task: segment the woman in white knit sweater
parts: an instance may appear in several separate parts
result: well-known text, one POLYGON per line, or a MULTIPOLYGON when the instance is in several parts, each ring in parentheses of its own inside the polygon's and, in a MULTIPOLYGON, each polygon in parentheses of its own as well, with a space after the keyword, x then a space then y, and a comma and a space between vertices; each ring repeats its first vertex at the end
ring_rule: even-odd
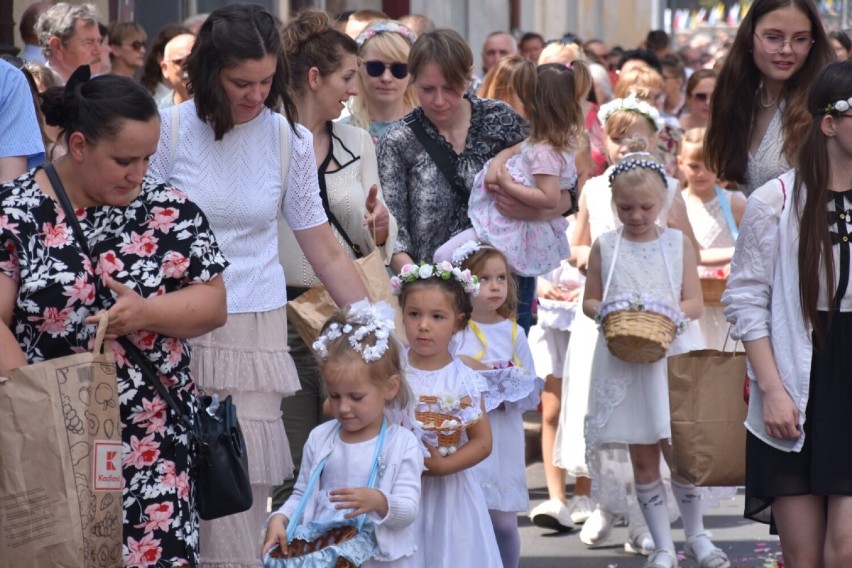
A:
POLYGON ((296 112, 285 87, 288 69, 275 19, 262 7, 251 5, 232 5, 213 11, 201 28, 186 64, 193 99, 161 114, 161 140, 150 166, 152 174, 185 191, 205 212, 230 264, 224 275, 228 298, 228 324, 194 341, 193 371, 199 385, 209 393, 234 396, 247 446, 254 501, 250 511, 201 524, 200 545, 203 565, 230 568, 261 565, 258 552, 271 487, 292 474, 293 466, 281 418, 280 400, 299 389, 298 378, 287 347, 286 285, 277 250, 279 212, 285 218, 315 272, 338 303, 345 304, 367 296, 352 263, 332 233, 319 196, 311 134, 296 124, 296 112), (286 119, 273 110, 283 107, 286 119))

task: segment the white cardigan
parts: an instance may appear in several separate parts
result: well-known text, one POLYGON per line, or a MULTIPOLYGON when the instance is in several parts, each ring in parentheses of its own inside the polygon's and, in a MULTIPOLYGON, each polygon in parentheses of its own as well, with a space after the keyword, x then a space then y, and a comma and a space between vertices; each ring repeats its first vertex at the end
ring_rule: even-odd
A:
MULTIPOLYGON (((419 511, 421 476, 424 469, 422 447, 413 432, 391 423, 387 429, 383 448, 379 460, 384 463, 384 468, 380 467, 376 488, 384 494, 388 502, 388 513, 383 519, 373 512, 367 515, 374 524, 376 539, 378 545, 374 559, 381 561, 390 561, 413 555, 418 545, 413 525, 419 511)), ((337 420, 330 420, 312 430, 305 445, 299 476, 292 494, 275 514, 281 514, 290 519, 298 506, 315 466, 332 451, 339 438, 336 434, 337 420)), ((316 502, 312 498, 304 510, 300 525, 312 521, 316 511, 316 502)), ((371 455, 364 455, 365 459, 372 459, 371 455)))
MULTIPOLYGON (((765 430, 762 395, 756 384, 752 385, 746 422, 747 429, 767 444, 780 450, 798 452, 804 444, 804 424, 810 384, 810 374, 813 350, 811 326, 805 326, 800 303, 798 255, 799 226, 792 201, 792 193, 795 171, 790 170, 778 178, 770 181, 754 191, 748 199, 731 265, 727 288, 722 298, 726 318, 733 326, 731 337, 748 342, 769 336, 777 369, 783 385, 798 408, 800 435, 795 441, 770 437, 765 430)), ((754 371, 749 363, 748 376, 755 382, 754 371)))

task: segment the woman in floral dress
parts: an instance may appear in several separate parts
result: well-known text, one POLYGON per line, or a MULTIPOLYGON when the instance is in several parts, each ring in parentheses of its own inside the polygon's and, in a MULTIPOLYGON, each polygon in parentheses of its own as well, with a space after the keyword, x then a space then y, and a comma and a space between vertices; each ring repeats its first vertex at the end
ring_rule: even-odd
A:
MULTIPOLYGON (((84 253, 56 197, 57 193, 43 169, 33 169, 0 187, 0 318, 0 374, 16 367, 92 349, 99 311, 109 313, 108 339, 126 335, 150 361, 184 413, 194 417, 197 412, 193 378, 189 371, 190 352, 186 339, 219 327, 226 319, 225 290, 221 274, 227 265, 203 214, 181 191, 144 177, 159 136, 159 118, 154 100, 144 89, 125 77, 101 76, 88 81, 88 68, 80 68, 63 88, 49 90, 42 105, 48 123, 61 127, 69 152, 54 164, 91 250, 91 258, 84 253)), ((129 567, 195 566, 198 562, 198 519, 194 498, 194 446, 185 429, 117 342, 110 343, 116 357, 122 431, 124 486, 123 565, 129 567)), ((120 565, 120 559, 107 559, 107 565, 120 565)))

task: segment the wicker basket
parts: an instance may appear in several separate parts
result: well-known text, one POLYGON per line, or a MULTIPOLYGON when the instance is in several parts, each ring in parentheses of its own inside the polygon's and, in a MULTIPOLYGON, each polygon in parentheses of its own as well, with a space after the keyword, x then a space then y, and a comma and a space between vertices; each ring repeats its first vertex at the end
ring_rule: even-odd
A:
POLYGON ((727 279, 715 278, 700 278, 704 302, 704 306, 722 306, 721 298, 726 288, 727 283, 727 279))
POLYGON ((676 329, 672 320, 661 314, 652 311, 630 310, 618 310, 610 313, 603 319, 603 327, 608 349, 615 357, 630 363, 654 363, 664 357, 674 337, 676 329))
MULTIPOLYGON (((286 557, 282 554, 281 548, 276 548, 270 552, 269 556, 274 559, 291 558, 298 558, 318 551, 329 546, 342 543, 347 540, 354 538, 358 533, 358 529, 353 525, 337 527, 329 530, 316 540, 310 541, 295 539, 288 544, 288 553, 286 557)), ((357 568, 355 564, 343 557, 339 557, 332 568, 357 568)))
MULTIPOLYGON (((459 421, 458 417, 452 414, 441 412, 437 397, 431 396, 420 396, 418 408, 426 404, 430 409, 423 411, 416 411, 415 416, 416 420, 423 424, 423 429, 427 431, 433 431, 437 433, 438 437, 438 448, 458 447, 461 437, 462 431, 473 425, 475 421, 448 428, 439 426, 446 420, 454 420, 459 421)), ((467 401, 461 401, 461 408, 471 407, 471 403, 467 401)))

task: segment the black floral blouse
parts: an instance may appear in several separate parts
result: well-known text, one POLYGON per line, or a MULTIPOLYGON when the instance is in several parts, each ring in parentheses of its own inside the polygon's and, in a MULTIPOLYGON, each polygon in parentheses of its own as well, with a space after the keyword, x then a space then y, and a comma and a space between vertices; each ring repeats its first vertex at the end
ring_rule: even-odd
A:
MULTIPOLYGON (((166 294, 196 282, 206 282, 222 273, 227 264, 203 213, 182 192, 146 178, 140 196, 126 208, 105 206, 77 210, 77 216, 97 265, 80 250, 60 204, 40 191, 32 171, 0 187, 0 271, 20 283, 11 327, 26 358, 31 363, 92 349, 96 327, 83 322, 87 317, 114 304, 112 294, 96 280, 105 273, 145 297, 166 294)), ((123 448, 124 566, 195 566, 198 562, 198 521, 193 496, 193 450, 187 431, 168 414, 166 405, 115 341, 111 344, 116 357, 123 448)), ((190 351, 187 341, 140 330, 129 337, 159 371, 175 399, 191 417, 195 414, 194 382, 189 370, 190 351)))
POLYGON ((526 122, 507 104, 501 101, 469 96, 472 108, 471 121, 463 153, 457 155, 452 147, 441 135, 419 107, 403 120, 392 125, 379 140, 377 151, 378 168, 385 200, 400 227, 394 253, 407 252, 414 261, 431 260, 435 250, 452 236, 472 226, 467 213, 469 193, 476 175, 490 159, 502 150, 523 140, 527 132, 526 122), (427 133, 447 151, 454 166, 457 184, 468 190, 463 196, 454 190, 405 122, 412 119, 420 121, 427 133))

